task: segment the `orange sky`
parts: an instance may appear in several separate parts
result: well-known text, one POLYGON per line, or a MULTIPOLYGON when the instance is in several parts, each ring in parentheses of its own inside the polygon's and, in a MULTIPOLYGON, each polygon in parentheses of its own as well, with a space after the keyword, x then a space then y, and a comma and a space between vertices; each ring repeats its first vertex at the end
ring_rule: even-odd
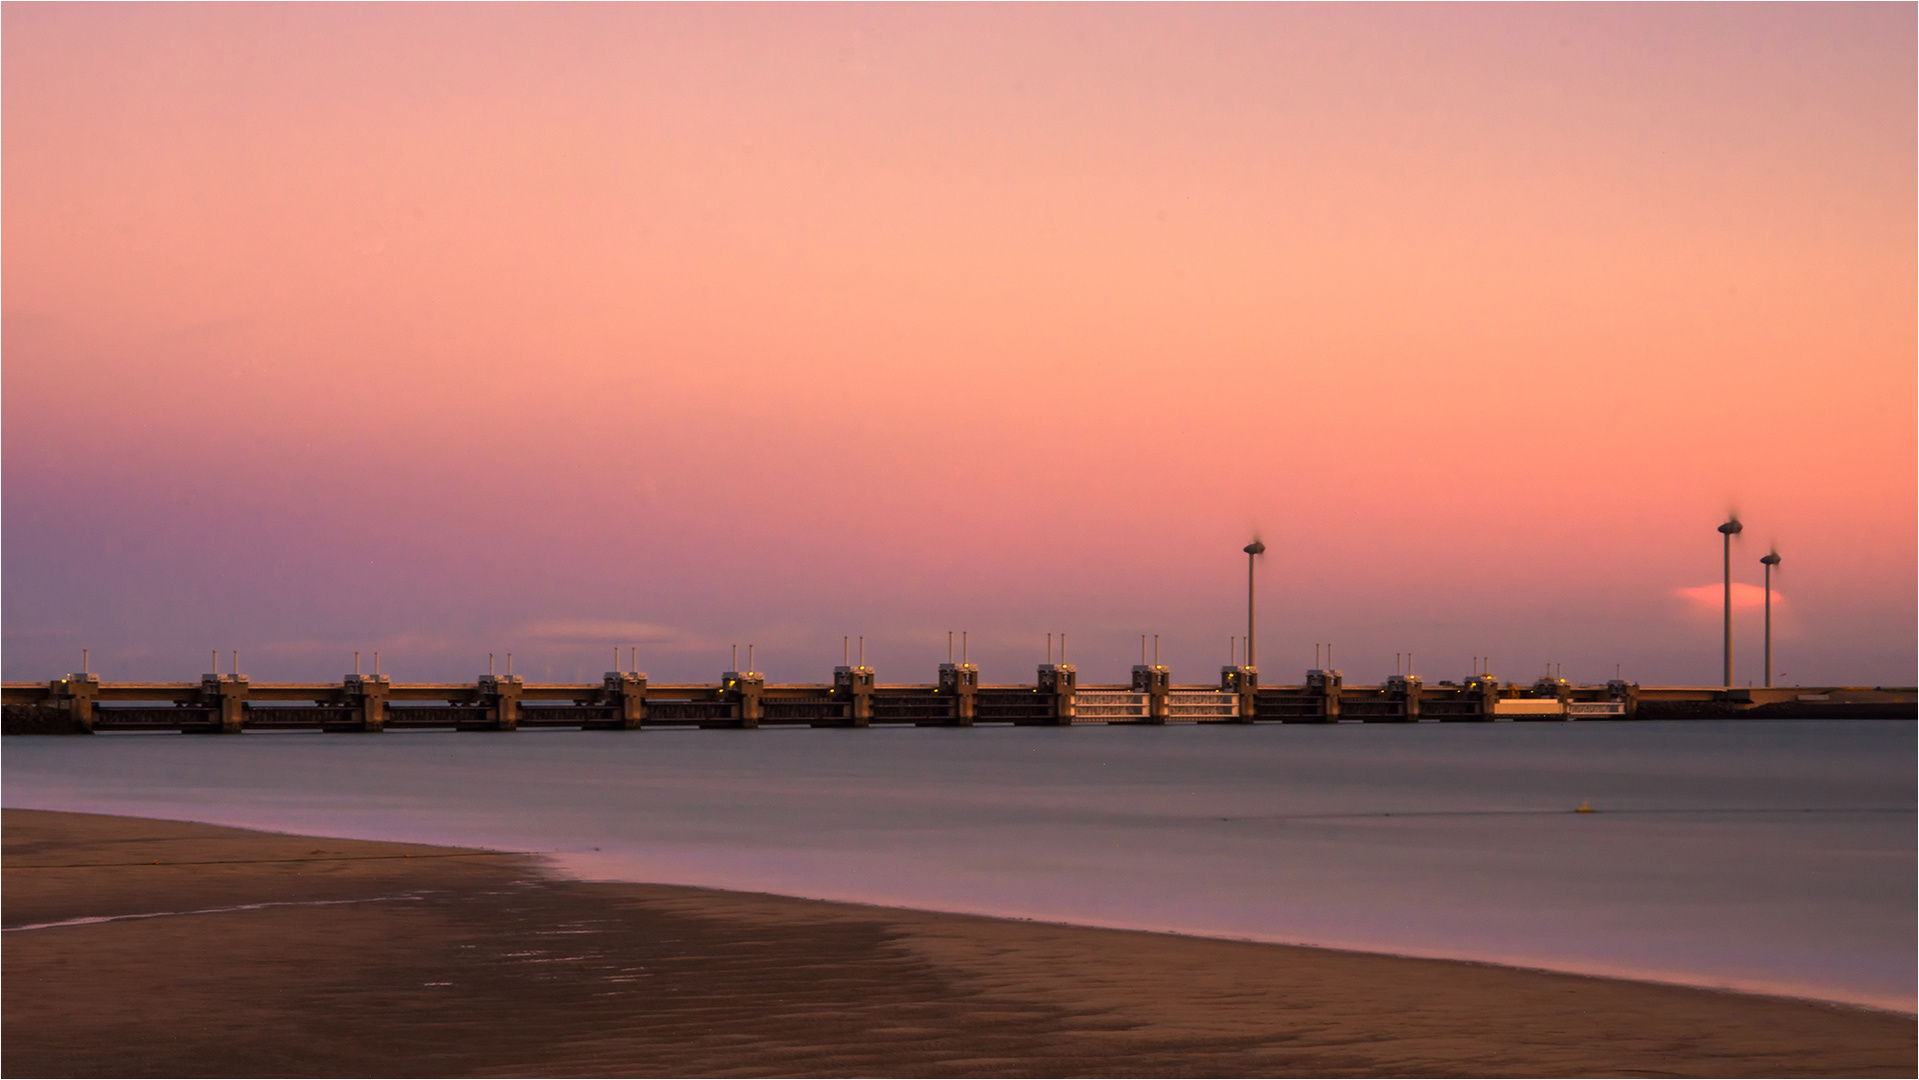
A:
POLYGON ((1028 678, 1048 630, 1071 631, 1086 678, 1121 679, 1142 631, 1163 633, 1179 680, 1209 680, 1242 616, 1241 543, 1264 534, 1262 668, 1291 680, 1329 638, 1350 678, 1377 679, 1408 648, 1430 679, 1464 674, 1476 654, 1516 678, 1559 660, 1570 677, 1716 681, 1717 625, 1680 591, 1717 582, 1721 514, 1735 506, 1747 521, 1735 577, 1754 584, 1768 544, 1784 554, 1778 652, 1789 682, 1915 680, 1915 10, 1909 5, 1632 7, 2 6, 5 677, 48 678, 90 646, 109 677, 190 676, 213 646, 244 649, 255 678, 336 676, 354 649, 384 648, 398 677, 469 677, 488 651, 515 651, 533 677, 596 676, 615 637, 637 638, 654 678, 710 678, 749 639, 773 679, 825 679, 843 633, 867 633, 884 678, 930 678, 949 627, 972 629, 988 681, 1028 678))

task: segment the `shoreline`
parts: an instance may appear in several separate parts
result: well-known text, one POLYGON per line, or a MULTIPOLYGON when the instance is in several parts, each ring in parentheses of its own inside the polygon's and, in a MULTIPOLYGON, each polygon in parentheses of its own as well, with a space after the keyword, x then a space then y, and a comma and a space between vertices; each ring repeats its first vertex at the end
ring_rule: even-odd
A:
POLYGON ((5 1069, 13 1074, 591 1074, 1064 1075, 1483 1074, 1910 1075, 1919 1065, 1912 1015, 1857 1006, 1451 960, 1431 959, 675 886, 578 881, 553 876, 538 855, 298 836, 138 818, 6 809, 3 922, 9 927, 74 919, 107 920, 6 931, 5 1069), (99 1046, 97 1017, 109 1014, 128 1036, 99 1046))
MULTIPOLYGON (((830 904, 892 912, 985 919, 1072 929, 1101 930, 1314 951, 1323 953, 1452 964, 1551 976, 1561 976, 1673 988, 1880 1014, 1919 1021, 1919 1010, 1869 1001, 1820 996, 1781 989, 1763 989, 1750 985, 1717 984, 1656 975, 1586 970, 1515 961, 1466 957, 1436 951, 1432 953, 1232 935, 1117 923, 1077 922, 1054 918, 978 912, 887 903, 675 883, 659 883, 674 888, 830 904)), ((614 879, 576 878, 582 881, 606 884, 655 884, 614 879)))
POLYGON ((1515 959, 1463 956, 1436 950, 1430 952, 1369 946, 1354 943, 1303 941, 1272 937, 1260 937, 1113 921, 1105 922, 1077 921, 1049 916, 922 906, 911 903, 743 889, 684 882, 643 882, 631 879, 577 873, 562 865, 567 855, 533 851, 522 853, 545 861, 550 871, 569 880, 606 884, 659 884, 679 888, 784 898, 873 909, 884 912, 905 911, 935 915, 991 919, 1047 925, 1312 950, 1335 953, 1482 966, 1498 969, 1664 986, 1874 1012, 1919 1020, 1919 1007, 1796 991, 1777 983, 1697 981, 1682 975, 1640 970, 1596 970, 1515 959))

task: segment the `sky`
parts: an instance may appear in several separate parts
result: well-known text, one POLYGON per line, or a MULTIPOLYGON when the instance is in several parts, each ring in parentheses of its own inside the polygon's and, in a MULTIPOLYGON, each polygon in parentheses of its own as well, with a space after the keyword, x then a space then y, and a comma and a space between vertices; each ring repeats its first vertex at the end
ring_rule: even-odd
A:
POLYGON ((1761 679, 1762 554, 1782 555, 1773 595, 1775 669, 1783 683, 1913 685, 1918 651, 1915 207, 1918 188, 1914 5, 7 5, 0 7, 0 665, 7 680, 48 680, 90 661, 103 679, 195 679, 217 648, 257 682, 339 678, 358 650, 397 680, 469 679, 509 652, 528 681, 596 680, 625 646, 655 681, 713 680, 749 642, 769 681, 825 682, 852 635, 884 681, 928 682, 960 629, 986 682, 1025 682, 1061 632, 1084 682, 1122 682, 1150 633, 1178 683, 1211 683, 1245 625, 1246 542, 1260 536, 1258 660, 1264 682, 1297 681, 1326 641, 1349 683, 1382 680, 1404 652, 1427 681, 1467 676, 1480 656, 1502 677, 1719 683, 1722 520, 1735 511, 1737 683, 1761 679))

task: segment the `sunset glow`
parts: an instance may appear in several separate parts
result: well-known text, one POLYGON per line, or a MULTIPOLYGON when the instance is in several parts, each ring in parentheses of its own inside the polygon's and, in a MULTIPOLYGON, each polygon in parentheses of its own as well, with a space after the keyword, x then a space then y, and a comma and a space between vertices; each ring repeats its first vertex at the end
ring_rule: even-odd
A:
POLYGON ((1155 632, 1179 682, 1212 681, 1244 619, 1242 543, 1262 535, 1261 669, 1292 681, 1331 640, 1350 681, 1382 678, 1406 650, 1430 679, 1463 677, 1477 655, 1511 679, 1563 662, 1567 678, 1701 684, 1718 679, 1719 522, 1734 509, 1747 526, 1732 548, 1742 675, 1758 670, 1760 556, 1777 546, 1776 650, 1795 683, 1914 682, 1919 438, 1915 438, 1915 14, 1912 6, 1634 6, 6 6, 4 14, 4 674, 45 680, 91 659, 106 678, 194 678, 212 648, 239 649, 256 680, 338 677, 356 650, 381 650, 396 678, 468 678, 510 650, 530 678, 598 678, 613 646, 634 646, 654 679, 712 679, 749 640, 771 680, 823 681, 853 634, 887 679, 927 679, 961 627, 988 682, 1030 680, 1047 632, 1068 632, 1085 681, 1119 681, 1155 632))

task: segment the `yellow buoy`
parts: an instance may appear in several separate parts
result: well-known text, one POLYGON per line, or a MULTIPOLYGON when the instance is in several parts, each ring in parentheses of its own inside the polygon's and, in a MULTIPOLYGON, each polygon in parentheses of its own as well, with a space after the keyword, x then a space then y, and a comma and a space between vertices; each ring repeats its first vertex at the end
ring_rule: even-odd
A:
POLYGON ((1581 805, 1575 809, 1575 813, 1595 813, 1596 811, 1590 806, 1588 801, 1582 800, 1581 805))

